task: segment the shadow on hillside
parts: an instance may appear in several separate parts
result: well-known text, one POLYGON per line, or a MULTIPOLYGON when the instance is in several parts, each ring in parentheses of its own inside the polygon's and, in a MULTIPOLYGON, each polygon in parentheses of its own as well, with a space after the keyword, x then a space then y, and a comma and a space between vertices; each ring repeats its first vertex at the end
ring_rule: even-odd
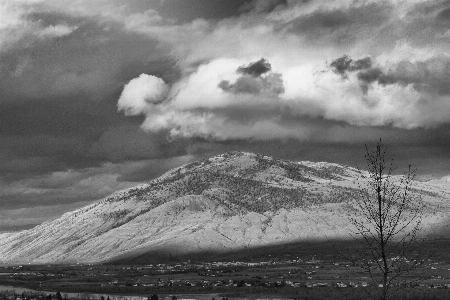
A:
MULTIPOLYGON (((106 264, 145 264, 190 261, 243 261, 248 262, 255 261, 285 259, 308 259, 333 260, 337 261, 342 260, 346 260, 345 257, 355 254, 357 250, 361 250, 362 246, 358 241, 350 239, 348 240, 311 240, 284 244, 255 247, 224 252, 219 252, 205 251, 179 255, 173 254, 173 249, 167 249, 167 251, 154 251, 127 257, 120 257, 109 262, 106 264)), ((423 241, 419 241, 414 249, 412 255, 422 259, 430 259, 438 261, 444 260, 448 260, 450 255, 448 251, 450 248, 450 239, 445 238, 434 238, 423 241)))

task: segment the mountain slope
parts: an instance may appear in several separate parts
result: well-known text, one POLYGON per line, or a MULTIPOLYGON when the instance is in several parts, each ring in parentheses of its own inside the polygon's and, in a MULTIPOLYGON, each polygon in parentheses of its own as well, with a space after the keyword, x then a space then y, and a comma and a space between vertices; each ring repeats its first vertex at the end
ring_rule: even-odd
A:
MULTIPOLYGON (((352 206, 350 200, 360 177, 359 171, 353 168, 330 163, 292 162, 250 153, 232 152, 179 167, 150 182, 131 189, 118 192, 96 203, 66 214, 54 221, 45 223, 26 231, 0 235, 0 261, 4 263, 50 263, 101 262, 152 253, 165 253, 170 256, 209 251, 222 252, 251 247, 330 237, 348 238, 349 228, 347 214, 352 206)), ((447 204, 450 188, 444 185, 418 182, 414 193, 421 195, 427 204, 424 222, 426 228, 445 225, 449 212, 447 204)))

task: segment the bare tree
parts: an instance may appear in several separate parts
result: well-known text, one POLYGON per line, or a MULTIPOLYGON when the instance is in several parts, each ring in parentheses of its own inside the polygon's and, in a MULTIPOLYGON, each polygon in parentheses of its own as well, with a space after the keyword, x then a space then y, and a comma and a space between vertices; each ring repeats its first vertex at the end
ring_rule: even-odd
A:
POLYGON ((413 189, 415 173, 408 165, 408 171, 401 176, 391 174, 394 170, 393 160, 385 161, 386 147, 382 146, 381 139, 373 152, 366 147, 366 154, 367 172, 361 172, 363 179, 358 185, 358 189, 354 199, 356 203, 353 211, 349 219, 354 228, 351 236, 360 242, 362 247, 352 259, 353 263, 367 272, 372 280, 372 288, 365 290, 370 296, 383 300, 391 299, 405 281, 407 275, 418 266, 419 261, 411 257, 414 245, 417 241, 417 234, 420 229, 423 207, 420 195, 413 189))

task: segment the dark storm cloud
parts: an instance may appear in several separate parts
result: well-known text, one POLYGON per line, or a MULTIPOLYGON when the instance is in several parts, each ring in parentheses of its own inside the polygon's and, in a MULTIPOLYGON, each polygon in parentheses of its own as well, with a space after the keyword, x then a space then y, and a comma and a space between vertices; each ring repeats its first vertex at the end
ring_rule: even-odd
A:
POLYGON ((418 91, 441 95, 450 95, 450 58, 443 56, 435 57, 422 61, 411 62, 406 60, 398 62, 384 68, 377 66, 372 66, 371 58, 367 57, 359 60, 352 60, 349 56, 345 55, 331 62, 330 66, 334 73, 340 74, 343 78, 347 78, 349 72, 356 72, 358 78, 364 91, 367 92, 369 84, 376 82, 381 85, 401 84, 402 86, 411 85, 418 91))
POLYGON ((247 75, 243 75, 236 80, 233 84, 226 80, 221 81, 218 85, 223 91, 228 92, 234 94, 251 94, 255 95, 263 93, 263 92, 275 95, 283 94, 284 90, 284 86, 281 74, 277 73, 272 73, 264 77, 255 77, 247 75))
POLYGON ((370 57, 362 58, 364 59, 355 60, 351 59, 347 54, 343 56, 338 58, 330 63, 330 66, 333 72, 342 76, 342 78, 347 79, 348 77, 348 73, 357 71, 357 77, 361 83, 361 87, 366 94, 368 90, 368 84, 378 81, 381 85, 392 84, 396 82, 391 78, 388 78, 384 73, 379 67, 372 67, 372 61, 370 57))
POLYGON ((345 55, 331 62, 330 66, 334 72, 341 75, 342 76, 346 76, 346 72, 351 71, 355 71, 360 70, 367 69, 372 67, 372 61, 370 57, 362 58, 364 59, 355 60, 351 59, 348 55, 345 55))
POLYGON ((223 91, 235 94, 252 94, 256 95, 264 92, 275 95, 283 94, 284 90, 284 87, 281 73, 271 73, 271 64, 263 58, 258 61, 251 63, 246 66, 239 66, 235 73, 242 74, 233 84, 226 80, 221 81, 218 85, 223 91))
POLYGON ((238 73, 243 74, 247 74, 256 77, 260 76, 265 73, 269 72, 271 69, 271 65, 268 61, 263 58, 262 57, 259 61, 251 63, 250 64, 246 66, 242 66, 238 67, 237 72, 238 73))
POLYGON ((339 74, 342 76, 346 76, 346 73, 349 68, 350 65, 352 61, 353 60, 346 55, 343 56, 338 58, 332 62, 331 63, 330 65, 332 69, 335 73, 339 74))

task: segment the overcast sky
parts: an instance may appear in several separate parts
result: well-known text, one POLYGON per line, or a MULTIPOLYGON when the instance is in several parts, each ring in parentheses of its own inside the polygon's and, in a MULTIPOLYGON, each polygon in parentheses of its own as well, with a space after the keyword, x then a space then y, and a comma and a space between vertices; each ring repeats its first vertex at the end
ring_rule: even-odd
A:
POLYGON ((0 0, 0 231, 28 228, 104 197, 115 191, 148 181, 172 168, 194 160, 232 150, 252 151, 288 159, 337 162, 353 166, 364 162, 364 144, 372 145, 381 138, 401 169, 411 162, 420 175, 445 179, 450 173, 450 1, 405 1, 303 0, 44 0, 0 0))

